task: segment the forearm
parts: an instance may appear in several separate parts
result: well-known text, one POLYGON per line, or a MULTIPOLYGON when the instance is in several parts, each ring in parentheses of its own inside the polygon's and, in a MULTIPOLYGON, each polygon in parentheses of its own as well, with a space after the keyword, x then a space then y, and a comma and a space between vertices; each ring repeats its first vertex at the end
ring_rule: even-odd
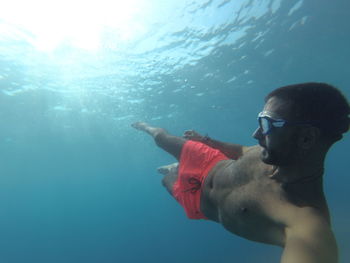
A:
POLYGON ((228 143, 215 140, 207 136, 204 136, 202 140, 200 141, 207 145, 222 152, 223 153, 228 157, 231 159, 237 160, 239 158, 243 155, 243 152, 245 147, 241 145, 237 144, 228 143))
POLYGON ((200 134, 194 130, 188 130, 184 132, 184 138, 189 140, 198 141, 203 143, 211 147, 220 151, 228 157, 228 158, 236 160, 240 158, 247 150, 251 148, 252 147, 241 146, 243 145, 229 143, 218 141, 213 139, 208 136, 204 136, 200 134))

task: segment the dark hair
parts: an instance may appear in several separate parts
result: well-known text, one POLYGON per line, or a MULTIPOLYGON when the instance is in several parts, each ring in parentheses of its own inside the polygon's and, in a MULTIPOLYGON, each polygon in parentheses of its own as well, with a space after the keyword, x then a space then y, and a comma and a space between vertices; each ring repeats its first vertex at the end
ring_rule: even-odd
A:
POLYGON ((303 84, 298 84, 281 87, 268 94, 265 99, 266 103, 271 97, 277 97, 287 101, 290 103, 292 108, 290 113, 292 119, 304 122, 312 122, 314 126, 318 127, 326 138, 336 141, 342 138, 342 134, 349 130, 350 120, 349 116, 350 112, 350 107, 345 97, 337 88, 325 83, 301 83, 303 84))

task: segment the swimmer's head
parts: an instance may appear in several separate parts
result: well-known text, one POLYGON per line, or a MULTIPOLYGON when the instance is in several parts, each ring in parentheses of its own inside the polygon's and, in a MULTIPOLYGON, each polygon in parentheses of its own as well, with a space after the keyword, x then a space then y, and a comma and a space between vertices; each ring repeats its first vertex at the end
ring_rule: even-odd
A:
POLYGON ((326 83, 304 83, 295 85, 285 86, 277 89, 273 91, 265 97, 266 102, 270 99, 274 97, 284 100, 288 106, 288 118, 290 121, 307 122, 311 122, 313 126, 319 128, 323 139, 328 142, 333 143, 341 139, 343 134, 349 131, 350 127, 350 107, 348 102, 344 95, 336 88, 326 83))

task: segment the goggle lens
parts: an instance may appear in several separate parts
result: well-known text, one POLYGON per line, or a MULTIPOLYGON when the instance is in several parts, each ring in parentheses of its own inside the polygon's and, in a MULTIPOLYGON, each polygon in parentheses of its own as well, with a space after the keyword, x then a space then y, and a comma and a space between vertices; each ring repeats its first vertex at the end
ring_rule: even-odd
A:
POLYGON ((264 135, 268 133, 270 129, 270 123, 268 119, 266 118, 260 117, 259 120, 259 124, 262 131, 262 135, 263 133, 264 135))

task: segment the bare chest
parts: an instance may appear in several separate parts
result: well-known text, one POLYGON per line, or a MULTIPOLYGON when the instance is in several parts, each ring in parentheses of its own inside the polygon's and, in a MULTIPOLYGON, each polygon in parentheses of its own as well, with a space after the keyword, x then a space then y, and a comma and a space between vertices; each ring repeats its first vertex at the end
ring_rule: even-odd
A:
POLYGON ((288 204, 278 189, 272 185, 263 185, 260 183, 254 181, 236 189, 225 196, 223 196, 218 205, 218 214, 219 220, 226 229, 236 234, 251 240, 261 242, 279 245, 283 244, 284 240, 284 232, 285 226, 280 219, 284 210, 288 207, 288 204))
POLYGON ((284 196, 281 187, 274 181, 270 179, 267 174, 269 171, 268 167, 259 167, 257 163, 256 169, 240 167, 239 164, 235 167, 230 167, 223 169, 222 174, 215 174, 212 179, 210 190, 206 192, 206 198, 212 202, 217 214, 217 219, 226 229, 235 234, 254 241, 278 245, 282 245, 284 241, 284 226, 279 219, 284 210, 289 206, 288 202, 284 196))

